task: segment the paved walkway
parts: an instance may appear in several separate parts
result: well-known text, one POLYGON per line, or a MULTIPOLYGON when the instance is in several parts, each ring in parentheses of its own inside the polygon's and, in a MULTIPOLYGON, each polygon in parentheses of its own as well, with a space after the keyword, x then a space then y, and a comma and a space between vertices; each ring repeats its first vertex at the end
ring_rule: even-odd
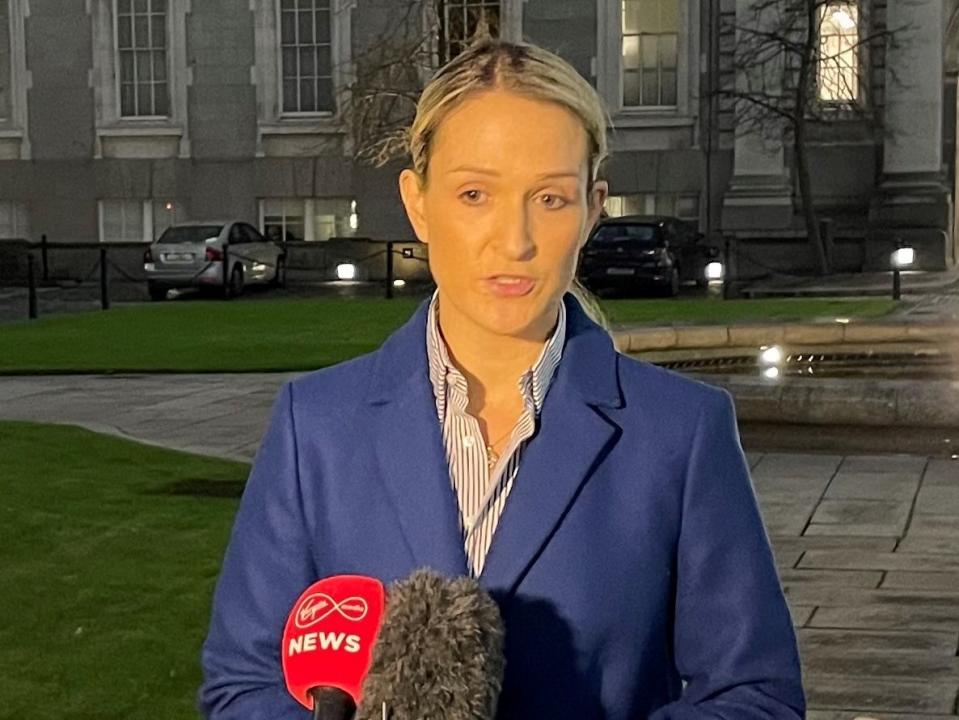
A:
MULTIPOLYGON (((959 718, 959 462, 906 455, 866 456, 750 453, 753 477, 801 644, 811 720, 848 720, 861 716, 890 720, 942 720, 959 718)), ((0 377, 0 418, 74 423, 131 438, 190 451, 249 461, 255 452, 273 399, 285 375, 245 375, 237 376, 210 375, 31 377, 0 377)))

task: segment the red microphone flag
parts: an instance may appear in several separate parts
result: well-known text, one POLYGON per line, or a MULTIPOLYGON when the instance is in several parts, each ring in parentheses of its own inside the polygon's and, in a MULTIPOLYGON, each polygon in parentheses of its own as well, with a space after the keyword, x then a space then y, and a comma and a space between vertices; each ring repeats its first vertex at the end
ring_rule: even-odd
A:
POLYGON ((282 663, 287 689, 307 709, 313 710, 313 699, 308 691, 315 687, 335 687, 351 695, 358 705, 361 699, 363 681, 372 662, 372 652, 379 630, 385 606, 385 588, 379 580, 367 576, 341 575, 322 579, 305 590, 295 604, 286 624, 281 647, 282 663))

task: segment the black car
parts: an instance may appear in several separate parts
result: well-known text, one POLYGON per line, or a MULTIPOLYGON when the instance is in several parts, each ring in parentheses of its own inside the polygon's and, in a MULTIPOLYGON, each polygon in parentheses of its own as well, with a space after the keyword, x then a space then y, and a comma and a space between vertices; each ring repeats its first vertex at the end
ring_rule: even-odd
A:
POLYGON ((601 219, 594 228, 580 255, 577 276, 588 289, 597 293, 611 289, 625 290, 654 288, 669 296, 677 295, 682 283, 692 282, 701 287, 707 283, 706 265, 718 262, 719 250, 704 243, 704 237, 691 224, 674 217, 662 216, 629 215, 601 219))

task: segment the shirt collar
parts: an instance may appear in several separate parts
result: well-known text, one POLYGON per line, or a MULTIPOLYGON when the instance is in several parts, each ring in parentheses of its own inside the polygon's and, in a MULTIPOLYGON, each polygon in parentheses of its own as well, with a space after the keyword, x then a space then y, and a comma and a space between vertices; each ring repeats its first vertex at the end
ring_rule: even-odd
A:
MULTIPOLYGON (((553 332, 532 367, 521 375, 517 381, 518 388, 527 406, 532 403, 536 413, 540 412, 547 390, 561 358, 566 331, 566 310, 564 302, 560 302, 557 322, 553 332)), ((462 387, 466 387, 465 379, 457 368, 450 361, 447 347, 438 323, 439 293, 438 287, 434 292, 429 305, 427 327, 427 350, 429 358, 429 373, 436 399, 440 421, 444 421, 446 401, 446 385, 451 375, 462 387)))

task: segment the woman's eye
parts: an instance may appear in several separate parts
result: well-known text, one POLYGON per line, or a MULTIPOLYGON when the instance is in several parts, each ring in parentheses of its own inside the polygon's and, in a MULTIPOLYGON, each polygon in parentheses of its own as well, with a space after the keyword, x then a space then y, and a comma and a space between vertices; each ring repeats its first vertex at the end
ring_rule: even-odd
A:
POLYGON ((478 198, 482 191, 476 190, 470 190, 461 194, 461 197, 465 197, 472 202, 478 198))

